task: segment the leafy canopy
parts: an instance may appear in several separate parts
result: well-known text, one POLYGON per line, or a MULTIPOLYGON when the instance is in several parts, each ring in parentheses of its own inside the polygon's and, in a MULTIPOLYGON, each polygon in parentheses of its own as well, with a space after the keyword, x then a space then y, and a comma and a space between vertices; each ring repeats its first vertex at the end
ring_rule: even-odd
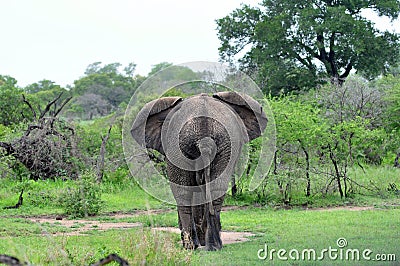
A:
POLYGON ((23 121, 26 117, 29 117, 28 107, 23 103, 22 98, 23 90, 17 86, 17 82, 13 77, 0 75, 0 124, 6 126, 15 125, 23 121))
POLYGON ((398 17, 400 10, 400 1, 396 0, 307 0, 303 1, 285 0, 264 0, 259 7, 252 7, 244 5, 227 16, 217 20, 218 36, 221 42, 219 50, 221 58, 225 61, 233 63, 238 59, 239 63, 244 70, 253 75, 259 84, 267 86, 267 89, 275 93, 282 89, 287 90, 294 90, 315 85, 319 78, 330 78, 333 83, 342 83, 353 69, 369 78, 373 78, 382 73, 386 72, 389 66, 394 65, 399 59, 399 35, 385 31, 378 31, 372 22, 362 16, 362 10, 371 9, 381 16, 386 16, 393 20, 398 17))

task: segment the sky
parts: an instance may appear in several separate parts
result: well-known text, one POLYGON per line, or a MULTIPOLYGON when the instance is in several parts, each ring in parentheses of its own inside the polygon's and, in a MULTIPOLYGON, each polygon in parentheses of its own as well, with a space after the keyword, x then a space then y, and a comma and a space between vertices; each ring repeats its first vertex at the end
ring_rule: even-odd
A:
MULTIPOLYGON (((218 50, 220 44, 217 35, 215 19, 224 17, 243 3, 255 6, 261 0, 168 0, 56 0, 19 0, 15 1, 2 1, 0 5, 0 75, 8 75, 16 78, 20 87, 45 79, 51 80, 60 85, 65 86, 82 77, 87 66, 92 63, 100 61, 104 64, 118 62, 125 66, 132 62, 137 63, 136 74, 147 75, 153 66, 161 62, 170 62, 176 64, 194 61, 210 61, 215 62, 219 61, 218 50)), ((400 29, 399 20, 392 25, 389 20, 379 20, 367 14, 376 20, 378 29, 400 29)))

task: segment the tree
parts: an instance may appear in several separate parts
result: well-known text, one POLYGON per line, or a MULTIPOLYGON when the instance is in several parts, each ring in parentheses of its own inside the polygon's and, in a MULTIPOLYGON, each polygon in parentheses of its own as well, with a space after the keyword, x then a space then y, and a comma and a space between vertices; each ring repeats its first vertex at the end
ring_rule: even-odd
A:
MULTIPOLYGON (((60 95, 62 95, 58 102, 61 102, 69 97, 71 93, 64 88, 52 81, 45 79, 29 85, 24 88, 23 87, 23 91, 28 92, 26 96, 29 100, 31 104, 37 108, 40 113, 47 104, 60 95)), ((58 108, 57 103, 52 106, 53 111, 58 108)), ((19 98, 19 102, 23 103, 22 102, 19 98)), ((24 104, 25 108, 27 106, 24 104)), ((27 113, 30 114, 30 112, 27 113)))
POLYGON ((13 78, 9 76, 4 76, 0 75, 0 124, 3 124, 4 126, 8 126, 17 124, 23 121, 26 117, 30 117, 30 115, 27 111, 27 108, 22 101, 22 96, 23 90, 16 85, 17 81, 13 78))
POLYGON ((252 7, 244 5, 227 16, 217 20, 218 39, 222 42, 218 52, 223 60, 234 64, 237 56, 241 68, 253 75, 259 83, 266 83, 267 90, 277 93, 280 89, 293 90, 293 84, 296 89, 311 85, 308 79, 312 78, 313 83, 317 83, 319 78, 330 78, 332 83, 342 84, 353 69, 369 79, 387 71, 389 66, 394 65, 399 59, 399 35, 376 29, 373 23, 362 16, 362 10, 371 9, 381 16, 386 16, 393 20, 398 17, 400 9, 400 1, 396 0, 373 1, 367 0, 348 1, 314 0, 301 1, 281 0, 264 0, 259 7, 252 7), (287 84, 286 77, 294 83, 287 84))
POLYGON ((61 86, 56 84, 53 81, 44 79, 36 83, 31 84, 25 87, 24 90, 28 93, 37 93, 42 91, 55 90, 61 90, 61 86))
MULTIPOLYGON (((72 94, 77 98, 72 102, 73 106, 69 113, 79 114, 80 112, 89 108, 97 109, 97 114, 106 115, 118 108, 120 104, 124 102, 127 103, 137 87, 143 82, 142 76, 133 76, 136 64, 132 63, 128 64, 124 69, 124 73, 119 72, 121 65, 120 63, 113 63, 102 66, 100 62, 95 62, 88 66, 85 72, 86 75, 75 81, 74 82, 74 86, 71 90, 72 94), (99 104, 95 103, 98 99, 102 99, 99 104), (92 101, 87 97, 92 96, 92 101), (101 110, 99 112, 99 105, 101 110), (102 111, 107 110, 105 113, 102 111)), ((96 111, 91 114, 96 116, 96 111)), ((91 115, 88 114, 84 117, 91 116, 91 115)))
POLYGON ((159 63, 155 65, 153 65, 151 70, 148 75, 149 77, 164 69, 173 65, 172 63, 166 62, 162 62, 160 63, 159 63))
POLYGON ((71 98, 64 99, 53 112, 51 111, 56 104, 61 99, 61 94, 47 104, 43 111, 39 111, 33 107, 31 103, 24 97, 20 100, 29 108, 32 113, 33 120, 26 127, 26 129, 21 136, 9 142, 0 141, 0 158, 11 156, 24 165, 31 175, 30 177, 35 180, 42 179, 54 178, 58 176, 64 176, 72 178, 77 177, 78 169, 77 143, 74 129, 64 121, 58 119, 58 115, 71 98))
POLYGON ((320 88, 312 95, 316 105, 320 106, 323 117, 329 126, 325 132, 319 137, 320 159, 321 163, 319 168, 323 169, 325 164, 330 168, 329 172, 333 179, 337 184, 337 189, 342 197, 346 197, 352 192, 352 185, 357 184, 349 176, 348 172, 351 166, 357 165, 363 169, 362 163, 373 164, 377 165, 381 164, 390 142, 390 138, 383 126, 385 117, 384 91, 372 83, 356 76, 350 76, 342 86, 335 84, 329 84, 320 88))
POLYGON ((136 69, 136 64, 132 62, 128 64, 129 65, 124 68, 124 73, 125 71, 126 76, 133 76, 133 74, 136 69))
POLYGON ((91 93, 85 93, 85 94, 77 97, 72 100, 69 108, 67 112, 66 111, 66 116, 71 117, 78 117, 85 120, 88 120, 109 114, 112 107, 108 102, 104 99, 100 95, 91 93))
POLYGON ((313 158, 315 162, 315 149, 319 144, 320 137, 323 132, 327 130, 327 124, 320 115, 320 109, 308 103, 304 103, 296 99, 292 96, 273 98, 270 102, 273 109, 276 123, 277 135, 277 148, 275 153, 274 164, 272 173, 276 176, 285 177, 277 180, 281 193, 288 193, 285 189, 284 183, 286 183, 286 187, 290 187, 292 182, 294 182, 293 177, 297 177, 297 179, 304 179, 306 183, 305 196, 311 196, 311 180, 310 176, 313 158), (302 169, 300 172, 298 169, 302 169))
MULTIPOLYGON (((395 75, 397 76, 391 74, 377 81, 377 85, 383 87, 386 93, 385 96, 385 101, 386 107, 384 111, 384 125, 389 135, 389 139, 392 144, 393 149, 396 154, 394 160, 394 166, 400 168, 400 111, 400 75, 395 75)), ((393 70, 394 74, 396 74, 393 70)))

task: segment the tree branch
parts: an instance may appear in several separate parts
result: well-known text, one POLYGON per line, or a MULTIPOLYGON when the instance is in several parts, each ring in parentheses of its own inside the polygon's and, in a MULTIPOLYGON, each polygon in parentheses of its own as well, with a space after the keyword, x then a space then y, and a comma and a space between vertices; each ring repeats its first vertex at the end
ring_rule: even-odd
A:
POLYGON ((341 74, 339 78, 341 79, 345 79, 350 73, 350 72, 352 69, 352 62, 350 61, 347 65, 344 72, 341 74))
POLYGON ((329 39, 330 39, 329 46, 329 55, 328 59, 331 66, 331 69, 333 70, 333 74, 335 77, 338 73, 337 66, 335 62, 335 55, 334 48, 335 36, 336 32, 334 30, 331 35, 329 39))
POLYGON ((59 109, 55 111, 54 116, 55 117, 57 116, 64 107, 72 98, 73 97, 68 97, 61 105, 59 109))
POLYGON ((50 109, 51 106, 58 100, 59 100, 63 93, 62 91, 55 99, 47 104, 46 108, 42 111, 40 116, 39 119, 42 119, 50 109))
POLYGON ((35 120, 36 120, 37 116, 35 111, 34 109, 27 99, 26 99, 24 94, 22 94, 23 101, 26 105, 27 104, 31 111, 35 120))
POLYGON ((4 142, 0 142, 0 147, 4 149, 5 149, 6 153, 6 155, 10 155, 14 153, 15 151, 12 145, 8 143, 4 142))

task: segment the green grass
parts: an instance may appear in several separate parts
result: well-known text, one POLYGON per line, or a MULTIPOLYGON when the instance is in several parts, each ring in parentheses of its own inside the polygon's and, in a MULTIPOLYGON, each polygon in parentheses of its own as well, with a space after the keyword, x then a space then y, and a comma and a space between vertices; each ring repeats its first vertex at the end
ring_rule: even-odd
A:
POLYGON ((2 218, 0 221, 0 238, 5 237, 18 237, 30 235, 39 235, 43 233, 50 233, 48 234, 57 233, 69 232, 72 230, 61 225, 46 223, 40 225, 31 221, 21 218, 2 218))
POLYGON ((112 212, 116 211, 125 212, 130 212, 136 210, 157 209, 170 208, 171 206, 163 203, 152 197, 142 190, 137 184, 131 185, 120 190, 115 191, 111 189, 109 191, 107 188, 103 191, 102 198, 105 204, 104 212, 112 212))
MULTIPOLYGON (((257 256, 257 252, 267 245, 269 249, 284 249, 288 251, 295 248, 301 252, 304 249, 314 249, 317 253, 326 248, 337 248, 336 240, 342 237, 347 240, 349 249, 371 249, 374 255, 378 253, 395 254, 399 260, 400 250, 398 243, 400 236, 400 208, 394 208, 382 210, 354 211, 341 210, 331 211, 309 211, 297 209, 289 210, 274 210, 270 208, 250 208, 224 212, 221 216, 223 230, 238 231, 248 231, 256 234, 250 241, 237 244, 225 245, 221 251, 215 252, 196 251, 192 253, 184 250, 180 247, 179 235, 175 234, 159 233, 155 235, 147 229, 112 230, 105 232, 94 231, 84 236, 73 236, 55 237, 42 235, 44 231, 51 232, 50 228, 55 228, 52 232, 66 230, 60 226, 45 224, 44 227, 23 219, 5 218, 0 222, 2 230, 0 245, 0 252, 16 256, 32 263, 43 265, 66 265, 70 264, 79 265, 86 265, 114 252, 127 259, 134 265, 139 264, 140 260, 145 260, 151 265, 158 263, 170 265, 188 262, 193 265, 251 265, 271 263, 269 259, 262 261, 257 256)), ((113 221, 142 221, 145 225, 158 226, 177 226, 175 211, 150 216, 142 215, 137 217, 120 219, 113 221)), ((342 265, 343 261, 326 259, 319 262, 309 261, 280 261, 275 254, 273 263, 279 265, 342 265)), ((360 261, 346 261, 346 264, 360 265, 360 261)), ((384 265, 396 265, 387 263, 384 265)))
POLYGON ((191 262, 191 252, 180 249, 177 244, 177 236, 168 234, 161 232, 152 232, 151 230, 138 228, 139 229, 119 230, 111 230, 104 232, 98 232, 85 236, 59 236, 55 237, 49 236, 34 236, 12 237, 2 238, 0 242, 0 253, 5 253, 16 257, 24 261, 37 265, 88 265, 94 263, 112 253, 116 253, 127 260, 133 265, 139 265, 146 261, 150 265, 184 265, 191 262))
MULTIPOLYGON (((375 253, 392 253, 397 255, 397 264, 400 259, 400 246, 398 245, 400 237, 400 209, 361 211, 332 211, 274 210, 259 208, 230 211, 221 215, 223 230, 246 231, 254 232, 258 234, 249 242, 231 245, 226 245, 220 252, 198 252, 194 255, 201 265, 251 265, 272 263, 269 259, 262 261, 257 256, 258 250, 264 248, 266 244, 271 249, 284 249, 288 251, 295 249, 302 251, 304 249, 314 249, 318 252, 325 248, 338 248, 336 242, 338 238, 344 237, 348 243, 348 248, 363 250, 369 248, 375 253)), ((274 264, 295 265, 313 265, 314 261, 279 261, 275 255, 274 264)), ((327 259, 315 264, 322 265, 343 265, 343 260, 332 261, 327 259)), ((360 261, 348 261, 344 264, 360 265, 360 261)))
MULTIPOLYGON (((50 180, 46 181, 40 180, 35 182, 31 180, 23 182, 7 179, 0 179, 0 216, 29 216, 55 214, 63 214, 63 210, 60 203, 63 199, 59 197, 69 188, 77 187, 74 181, 50 180), (24 197, 23 205, 18 209, 12 209, 4 210, 3 207, 8 206, 13 206, 18 202, 18 198, 22 188, 24 189, 23 199, 24 197)), ((100 185, 102 190, 102 196, 101 198, 104 202, 104 207, 101 211, 102 213, 113 212, 131 212, 137 210, 155 209, 174 208, 172 206, 165 204, 150 196, 145 192, 132 180, 123 184, 104 183, 100 185)))
MULTIPOLYGON (((29 216, 64 214, 59 202, 59 195, 68 188, 76 186, 74 181, 26 181, 19 182, 9 178, 0 179, 0 254, 9 254, 36 265, 87 265, 114 252, 136 265, 146 261, 150 265, 172 265, 189 263, 193 265, 255 265, 259 264, 296 265, 342 265, 343 261, 324 260, 320 262, 306 261, 281 261, 276 258, 272 261, 258 259, 257 252, 267 245, 269 249, 284 249, 288 251, 292 249, 313 249, 318 252, 325 248, 337 248, 336 240, 342 236, 347 240, 349 249, 370 249, 375 253, 395 253, 400 262, 400 248, 398 244, 400 237, 400 196, 398 191, 388 189, 392 183, 400 189, 400 169, 380 167, 367 167, 364 172, 361 168, 352 168, 348 175, 369 190, 363 187, 356 187, 350 197, 342 199, 335 193, 324 194, 316 192, 317 183, 313 184, 314 194, 310 197, 305 197, 301 181, 292 190, 292 202, 285 206, 279 199, 280 195, 272 181, 265 199, 258 201, 256 195, 247 193, 237 197, 227 196, 225 205, 249 206, 245 209, 233 210, 222 213, 221 218, 223 230, 252 232, 257 235, 244 243, 227 245, 219 252, 186 251, 181 248, 179 235, 164 233, 153 234, 148 227, 161 226, 178 226, 176 208, 158 201, 145 193, 133 180, 127 177, 117 176, 112 182, 107 180, 101 185, 102 199, 105 203, 99 215, 86 219, 113 222, 141 222, 145 228, 103 231, 93 230, 82 236, 52 236, 53 233, 71 232, 79 228, 83 223, 78 223, 72 228, 67 228, 56 222, 41 224, 34 223, 23 218, 29 216), (377 209, 365 211, 314 211, 304 210, 305 207, 330 207, 347 205, 373 206, 377 209), (117 219, 108 215, 113 212, 132 213, 137 210, 152 210, 165 209, 162 213, 148 215, 144 213, 130 217, 117 219), (3 210, 4 206, 16 205, 21 188, 25 189, 23 206, 18 209, 3 210)), ((347 260, 345 264, 357 265, 366 263, 365 261, 353 262, 347 260)), ((387 262, 382 265, 396 265, 396 262, 387 262)))
MULTIPOLYGON (((348 178, 355 182, 348 181, 349 192, 346 198, 341 199, 336 187, 336 182, 332 182, 327 193, 325 189, 329 181, 326 176, 311 174, 311 196, 306 198, 305 193, 307 183, 304 177, 294 177, 290 180, 281 179, 284 188, 288 181, 291 185, 291 190, 289 191, 290 199, 289 204, 284 204, 284 197, 277 184, 276 176, 268 176, 263 184, 253 193, 246 191, 240 195, 235 197, 228 195, 225 200, 226 204, 242 206, 255 204, 258 205, 274 207, 293 207, 297 206, 318 207, 341 206, 351 205, 366 206, 391 205, 399 204, 400 190, 400 169, 386 166, 366 166, 362 169, 359 165, 349 169, 348 178), (265 187, 264 193, 261 192, 264 185, 265 187)), ((342 181, 342 187, 344 187, 343 179, 342 181)))

